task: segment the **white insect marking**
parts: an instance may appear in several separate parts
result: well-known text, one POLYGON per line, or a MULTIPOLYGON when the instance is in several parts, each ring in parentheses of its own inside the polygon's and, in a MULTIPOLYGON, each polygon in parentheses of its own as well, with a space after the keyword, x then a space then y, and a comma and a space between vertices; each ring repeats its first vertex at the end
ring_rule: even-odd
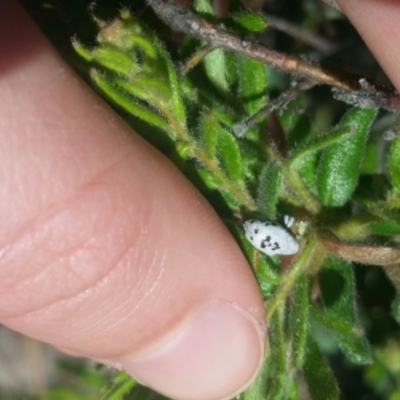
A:
MULTIPOLYGON (((253 246, 261 252, 269 256, 276 255, 288 255, 297 253, 299 246, 296 240, 286 228, 276 223, 270 221, 248 220, 244 224, 245 237, 253 246)), ((288 216, 289 223, 292 224, 294 219, 288 216)))
POLYGON ((287 215, 285 215, 284 218, 284 222, 286 227, 290 228, 293 224, 295 220, 294 217, 287 215))

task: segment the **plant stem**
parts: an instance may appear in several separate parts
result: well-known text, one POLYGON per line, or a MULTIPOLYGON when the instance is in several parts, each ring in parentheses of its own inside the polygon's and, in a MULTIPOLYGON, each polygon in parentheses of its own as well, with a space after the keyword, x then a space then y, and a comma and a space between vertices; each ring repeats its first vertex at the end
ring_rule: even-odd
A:
POLYGON ((164 107, 160 108, 160 109, 172 128, 172 129, 177 136, 179 141, 185 145, 190 149, 190 155, 201 163, 206 168, 210 171, 220 184, 220 188, 231 195, 240 204, 249 211, 256 211, 257 207, 256 203, 247 191, 240 188, 221 170, 217 159, 209 157, 203 149, 196 143, 195 139, 191 137, 186 128, 179 123, 171 112, 164 107))
POLYGON ((204 46, 204 47, 195 52, 185 63, 177 72, 178 77, 179 76, 183 76, 188 73, 188 72, 202 61, 208 54, 214 50, 216 49, 211 46, 204 46))
POLYGON ((271 101, 266 105, 259 110, 253 115, 240 122, 235 124, 232 129, 236 136, 242 137, 246 131, 254 124, 258 121, 261 116, 265 115, 285 106, 295 98, 298 94, 311 88, 316 84, 310 81, 303 81, 305 80, 296 82, 294 86, 289 90, 280 95, 279 97, 271 101))
POLYGON ((309 273, 317 271, 319 266, 325 255, 325 250, 317 240, 313 236, 309 241, 288 273, 282 276, 280 285, 277 291, 274 295, 273 298, 266 302, 267 320, 269 320, 272 316, 284 303, 285 298, 286 298, 297 280, 302 273, 309 273))
POLYGON ((314 215, 319 213, 321 209, 319 202, 315 199, 305 186, 303 181, 299 175, 288 166, 283 161, 281 156, 275 146, 270 144, 266 144, 266 149, 265 150, 269 157, 274 160, 281 166, 282 174, 286 180, 295 192, 297 196, 301 198, 302 203, 304 207, 314 215))

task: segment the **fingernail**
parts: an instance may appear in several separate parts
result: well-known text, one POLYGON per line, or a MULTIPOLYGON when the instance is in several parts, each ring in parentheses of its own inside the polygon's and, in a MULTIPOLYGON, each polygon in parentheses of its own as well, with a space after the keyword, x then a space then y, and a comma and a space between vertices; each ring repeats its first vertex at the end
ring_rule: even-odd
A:
POLYGON ((265 337, 265 333, 260 324, 253 316, 244 312, 233 305, 222 301, 212 301, 201 307, 197 312, 145 353, 130 359, 121 360, 122 368, 142 383, 165 395, 178 400, 213 400, 230 398, 250 384, 259 369, 263 357, 265 337))

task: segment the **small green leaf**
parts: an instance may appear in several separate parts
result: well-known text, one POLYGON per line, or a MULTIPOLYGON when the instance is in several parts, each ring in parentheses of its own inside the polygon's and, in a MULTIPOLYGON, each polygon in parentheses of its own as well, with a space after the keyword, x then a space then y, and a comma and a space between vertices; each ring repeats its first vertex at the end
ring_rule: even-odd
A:
POLYGON ((255 114, 261 108, 266 105, 267 99, 267 85, 265 65, 258 61, 237 54, 237 64, 239 83, 239 95, 244 102, 246 111, 250 115, 255 114))
POLYGON ((152 42, 152 36, 143 26, 137 19, 133 18, 128 10, 123 10, 120 14, 120 19, 116 19, 110 23, 102 23, 102 28, 97 37, 97 41, 102 47, 104 46, 111 45, 116 48, 129 54, 134 49, 139 47, 146 57, 156 58, 156 52, 152 42))
POLYGON ((353 270, 350 263, 333 255, 329 255, 324 261, 323 266, 320 272, 319 279, 323 301, 326 313, 333 319, 340 320, 355 328, 355 336, 336 334, 339 345, 349 358, 354 362, 358 364, 367 364, 371 362, 370 348, 365 336, 363 329, 358 320, 355 301, 355 286, 353 270))
POLYGON ((391 180, 395 193, 400 193, 400 136, 393 141, 390 149, 389 158, 389 169, 391 180))
POLYGON ((269 322, 268 329, 269 346, 268 349, 269 353, 268 366, 267 385, 268 395, 264 398, 278 400, 285 398, 283 396, 287 388, 289 381, 288 369, 286 363, 285 345, 284 328, 283 330, 284 322, 284 314, 282 310, 278 310, 273 316, 269 322))
POLYGON ((350 198, 353 192, 357 182, 363 157, 366 140, 372 123, 377 114, 377 109, 353 109, 344 116, 335 130, 340 134, 346 135, 350 129, 353 133, 350 136, 336 143, 332 144, 326 148, 322 155, 319 166, 318 183, 318 188, 320 199, 325 206, 335 207, 344 205, 350 198))
POLYGON ((220 92, 224 94, 228 94, 230 89, 227 77, 227 64, 224 50, 220 49, 215 49, 205 57, 203 61, 204 67, 206 74, 210 80, 220 92))
POLYGON ((310 318, 315 322, 326 330, 330 332, 335 336, 346 337, 352 339, 356 338, 357 340, 360 336, 360 332, 357 327, 350 323, 334 317, 314 306, 310 308, 310 318))
POLYGON ((308 337, 303 370, 309 393, 312 400, 339 400, 339 390, 334 376, 329 366, 320 351, 317 345, 311 337, 308 337))
POLYGON ((305 148, 311 143, 318 140, 318 134, 313 128, 312 124, 309 118, 305 115, 303 110, 306 108, 306 103, 302 95, 298 95, 293 102, 287 106, 287 109, 279 111, 278 117, 284 131, 289 133, 287 139, 289 151, 291 158, 296 157, 295 154, 305 148))
POLYGON ((268 162, 263 168, 260 175, 258 188, 257 193, 257 203, 260 209, 260 211, 264 212, 267 217, 272 220, 276 220, 276 206, 279 198, 279 194, 281 185, 281 170, 277 164, 273 162, 268 162))
POLYGON ((136 97, 149 103, 152 107, 156 108, 159 113, 164 114, 169 114, 164 111, 168 107, 167 100, 169 91, 167 87, 163 83, 163 82, 156 79, 148 78, 143 77, 143 79, 137 79, 135 84, 125 80, 121 79, 115 79, 115 84, 122 89, 128 93, 136 97))
POLYGON ((214 15, 214 13, 210 0, 195 0, 193 3, 193 9, 198 13, 204 15, 204 14, 209 15, 214 15))
POLYGON ((308 332, 308 313, 309 308, 308 287, 308 278, 303 274, 296 282, 292 295, 290 306, 290 331, 292 338, 292 363, 295 368, 301 368, 303 364, 308 332))
POLYGON ((368 142, 365 149, 365 153, 363 161, 360 169, 362 174, 372 174, 376 172, 381 164, 380 160, 381 158, 381 142, 375 139, 368 142))
MULTIPOLYGON (((226 57, 224 50, 220 49, 215 49, 206 56, 203 61, 204 69, 208 78, 222 94, 228 94, 230 89, 227 77, 228 77, 228 67, 226 57)), ((195 0, 193 6, 195 11, 203 16, 214 16, 214 12, 211 4, 209 0, 195 0)))
POLYGON ((318 172, 317 174, 318 168, 318 155, 315 153, 311 153, 304 156, 297 164, 295 168, 297 169, 300 176, 306 187, 313 195, 317 197, 318 191, 317 180, 318 172))
POLYGON ((400 235, 400 223, 395 220, 380 220, 379 221, 371 222, 369 225, 370 232, 377 235, 383 235, 387 236, 396 235, 400 235))
POLYGON ((267 26, 267 20, 261 14, 253 13, 244 13, 242 14, 238 14, 233 16, 233 21, 235 22, 245 29, 250 32, 259 32, 265 30, 267 26))
POLYGON ((302 110, 307 106, 304 97, 301 93, 297 98, 284 109, 279 111, 278 117, 285 132, 289 132, 287 140, 289 151, 288 168, 297 170, 307 189, 316 197, 318 192, 317 185, 317 174, 318 156, 317 151, 307 151, 308 147, 318 140, 318 136, 313 127, 309 119, 302 110))
POLYGON ((156 49, 158 54, 162 57, 166 65, 167 69, 168 79, 170 87, 172 93, 170 101, 170 108, 180 125, 186 129, 186 111, 184 105, 176 71, 172 62, 168 54, 165 50, 163 46, 158 40, 154 40, 154 45, 156 49))
POLYGON ((105 392, 101 398, 101 400, 122 400, 127 393, 137 384, 134 378, 126 373, 122 372, 119 372, 114 376, 112 386, 105 392))
POLYGON ((140 385, 136 385, 133 389, 131 393, 130 392, 129 397, 125 397, 117 400, 172 400, 168 397, 166 397, 158 393, 151 389, 151 388, 140 385))
POLYGON ((130 55, 128 55, 118 49, 114 48, 110 46, 96 47, 92 52, 92 60, 98 64, 116 73, 124 75, 126 77, 130 77, 135 73, 140 70, 140 66, 135 63, 135 59, 130 55))
POLYGON ((217 119, 213 113, 209 111, 202 113, 200 118, 200 122, 199 135, 202 146, 208 157, 212 159, 216 158, 217 146, 217 142, 220 129, 220 125, 217 119))
POLYGON ((235 183, 244 188, 244 178, 242 162, 240 151, 238 144, 236 140, 233 135, 224 129, 220 129, 218 136, 217 147, 218 153, 218 157, 223 167, 228 174, 235 183))
POLYGON ((77 54, 87 61, 89 62, 92 61, 92 52, 76 39, 73 39, 72 41, 72 45, 77 54))
POLYGON ((322 136, 316 136, 310 141, 297 148, 293 153, 290 158, 290 163, 295 163, 311 153, 315 153, 323 149, 336 143, 341 142, 349 137, 354 136, 354 130, 349 127, 346 130, 346 126, 344 129, 341 129, 337 132, 330 132, 322 136))
POLYGON ((218 190, 219 188, 219 182, 215 176, 208 170, 204 168, 198 168, 197 172, 201 179, 208 189, 213 190, 218 190))
POLYGON ((133 34, 129 36, 129 40, 130 40, 132 44, 141 49, 147 57, 154 58, 157 56, 155 46, 154 48, 154 44, 150 39, 149 41, 150 38, 144 36, 134 35, 133 34))
POLYGON ((143 106, 127 95, 120 92, 110 82, 110 80, 96 71, 92 71, 91 76, 93 80, 96 84, 105 94, 108 97, 116 104, 131 114, 153 125, 173 134, 167 122, 159 115, 148 108, 143 106))

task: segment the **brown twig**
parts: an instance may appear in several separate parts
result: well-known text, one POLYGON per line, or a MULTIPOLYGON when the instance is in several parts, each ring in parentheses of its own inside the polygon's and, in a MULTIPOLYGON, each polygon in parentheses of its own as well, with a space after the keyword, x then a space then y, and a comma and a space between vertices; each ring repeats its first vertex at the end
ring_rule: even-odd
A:
POLYGON ((147 0, 148 4, 152 7, 154 11, 171 29, 185 33, 206 41, 209 47, 230 50, 272 66, 282 71, 299 76, 311 81, 321 84, 326 84, 335 88, 342 92, 351 91, 354 98, 360 91, 363 100, 367 95, 375 107, 396 110, 400 109, 400 98, 397 92, 392 88, 387 88, 375 82, 370 81, 357 75, 317 65, 297 57, 276 51, 263 46, 243 39, 210 23, 192 12, 162 0, 147 0))
POLYGON ((271 101, 269 101, 267 105, 263 107, 255 114, 240 122, 235 124, 232 128, 236 136, 242 137, 247 130, 262 116, 266 114, 270 113, 285 106, 290 102, 301 92, 309 89, 316 85, 314 82, 301 80, 295 83, 295 85, 289 90, 283 93, 277 98, 271 101))
POLYGON ((207 46, 203 47, 194 53, 185 63, 181 68, 179 68, 177 72, 179 76, 183 76, 187 73, 193 68, 200 62, 204 59, 205 55, 206 56, 215 49, 214 47, 210 46, 207 46))

